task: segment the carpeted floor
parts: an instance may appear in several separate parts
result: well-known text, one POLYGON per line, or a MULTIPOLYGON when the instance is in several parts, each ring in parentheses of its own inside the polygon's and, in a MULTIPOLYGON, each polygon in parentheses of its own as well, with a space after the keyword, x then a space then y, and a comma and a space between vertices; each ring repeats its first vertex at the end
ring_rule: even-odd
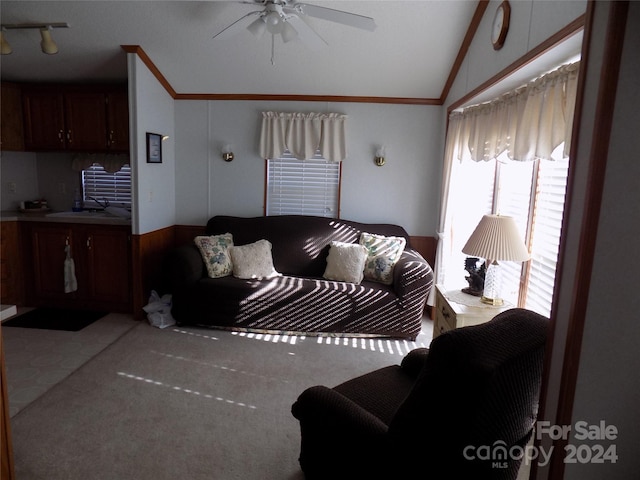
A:
POLYGON ((96 321, 82 330, 76 332, 59 330, 49 330, 25 328, 5 328, 5 322, 2 323, 8 386, 10 413, 11 417, 75 371, 140 322, 134 321, 131 315, 112 313, 96 321))
POLYGON ((299 426, 290 413, 291 404, 306 387, 317 384, 333 385, 379 367, 399 363, 408 350, 429 344, 431 332, 428 325, 416 343, 403 341, 263 336, 192 328, 169 328, 162 330, 140 323, 72 374, 11 418, 17 478, 21 480, 42 479, 187 479, 298 480, 303 478, 297 462, 299 450, 299 426))

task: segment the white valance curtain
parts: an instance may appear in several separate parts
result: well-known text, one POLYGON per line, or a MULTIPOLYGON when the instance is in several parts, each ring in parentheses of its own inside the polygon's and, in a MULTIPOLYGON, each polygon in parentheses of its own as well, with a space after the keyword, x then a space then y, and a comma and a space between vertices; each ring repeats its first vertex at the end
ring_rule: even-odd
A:
POLYGON ((566 65, 490 102, 470 107, 450 115, 450 123, 460 121, 455 137, 449 136, 447 142, 454 141, 457 145, 457 158, 461 160, 466 157, 475 161, 490 160, 505 152, 510 159, 524 161, 538 159, 550 159, 554 149, 564 142, 564 156, 567 157, 570 145, 579 66, 579 62, 566 65))
POLYGON ((346 156, 345 124, 347 116, 342 114, 334 113, 289 113, 263 112, 260 142, 260 155, 264 158, 281 158, 286 149, 298 159, 303 160, 312 158, 318 150, 325 159, 336 162, 344 160, 346 156))
MULTIPOLYGON (((470 107, 450 114, 445 149, 442 188, 435 270, 436 283, 445 283, 445 258, 451 253, 452 213, 448 207, 451 193, 451 179, 454 159, 460 160, 488 161, 506 152, 507 157, 513 160, 526 161, 537 159, 550 159, 554 149, 564 142, 564 157, 568 156, 570 146, 578 78, 579 62, 563 66, 511 92, 505 94, 490 102, 470 107)), ((429 298, 429 304, 433 305, 433 298, 429 298)))

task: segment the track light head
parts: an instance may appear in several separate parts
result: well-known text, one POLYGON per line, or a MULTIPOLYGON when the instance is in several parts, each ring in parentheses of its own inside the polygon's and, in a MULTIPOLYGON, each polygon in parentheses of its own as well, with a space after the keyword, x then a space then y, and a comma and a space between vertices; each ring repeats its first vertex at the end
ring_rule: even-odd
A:
POLYGON ((0 53, 3 55, 7 55, 12 53, 12 49, 10 45, 6 40, 4 34, 4 28, 0 33, 0 53))
POLYGON ((40 33, 42 38, 41 45, 42 52, 49 55, 53 55, 58 53, 58 47, 52 38, 51 33, 51 27, 40 28, 40 33))

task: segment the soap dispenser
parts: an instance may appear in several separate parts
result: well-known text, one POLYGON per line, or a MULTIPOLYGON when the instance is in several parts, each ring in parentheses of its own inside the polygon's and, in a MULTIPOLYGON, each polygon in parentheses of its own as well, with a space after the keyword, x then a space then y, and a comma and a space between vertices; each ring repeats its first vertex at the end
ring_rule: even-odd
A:
POLYGON ((74 200, 72 210, 75 212, 79 212, 83 210, 83 204, 82 197, 78 188, 76 188, 74 194, 74 200))

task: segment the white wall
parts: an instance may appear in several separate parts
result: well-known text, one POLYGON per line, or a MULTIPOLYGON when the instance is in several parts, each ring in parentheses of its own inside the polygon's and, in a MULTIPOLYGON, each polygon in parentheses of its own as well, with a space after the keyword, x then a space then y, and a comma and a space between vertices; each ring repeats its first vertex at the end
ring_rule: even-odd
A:
POLYGON ((128 53, 129 80, 130 140, 133 197, 132 214, 132 234, 142 234, 174 225, 176 204, 175 198, 175 160, 174 101, 136 54, 128 53), (146 163, 146 132, 170 136, 167 140, 162 142, 162 164, 146 163))
POLYGON ((262 111, 335 112, 347 114, 347 158, 343 163, 341 218, 365 222, 380 222, 401 224, 411 235, 435 236, 439 187, 438 175, 442 146, 441 107, 345 103, 233 101, 194 101, 180 100, 176 102, 176 224, 203 225, 210 216, 218 214, 245 216, 263 215, 265 161, 257 154, 262 111), (381 143, 387 145, 387 165, 378 168, 373 162, 376 147, 381 143), (224 143, 233 144, 234 162, 224 162, 219 154, 224 143))
POLYGON ((39 197, 37 167, 37 159, 35 153, 27 152, 20 152, 0 151, 0 180, 1 184, 0 189, 1 196, 0 203, 0 210, 4 211, 13 210, 17 210, 21 201, 35 200, 39 197), (9 188, 9 183, 15 183, 15 193, 12 193, 9 188))

